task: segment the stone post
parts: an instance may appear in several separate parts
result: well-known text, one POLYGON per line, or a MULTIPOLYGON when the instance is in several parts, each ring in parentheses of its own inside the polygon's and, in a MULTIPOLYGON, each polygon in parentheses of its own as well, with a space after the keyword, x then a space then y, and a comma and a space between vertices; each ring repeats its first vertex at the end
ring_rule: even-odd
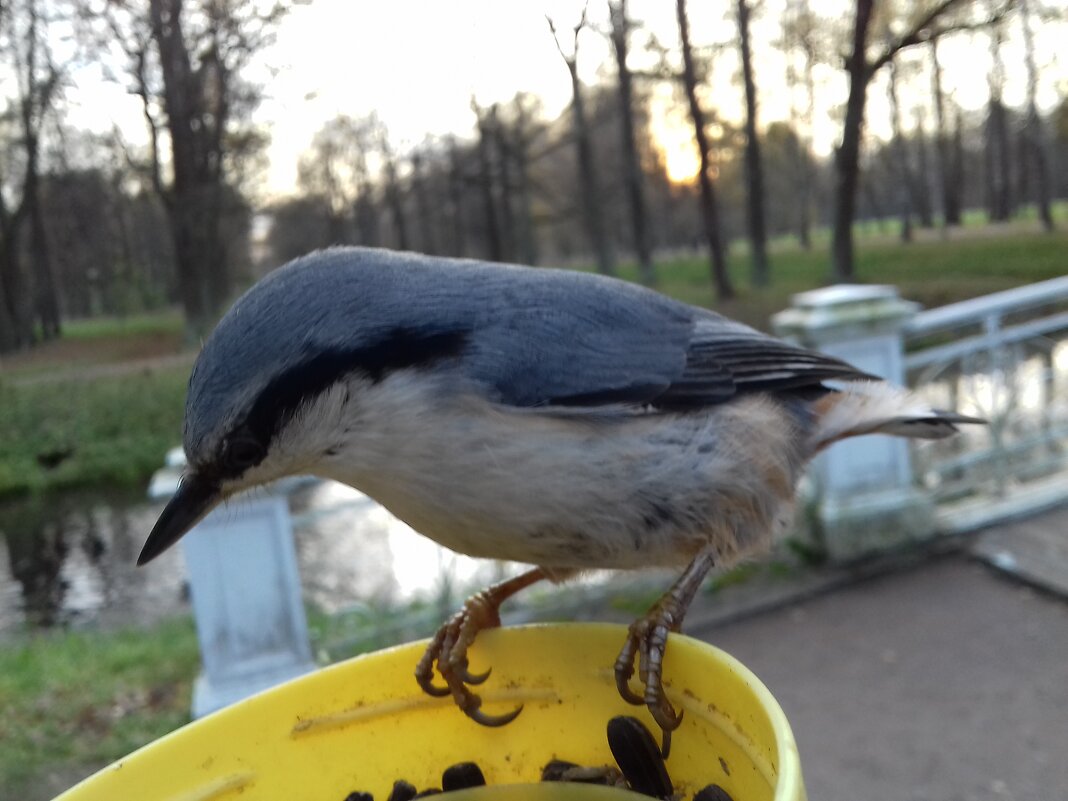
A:
MULTIPOLYGON (((202 660, 202 670, 193 688, 192 715, 197 718, 315 668, 311 654, 287 498, 282 487, 266 497, 239 496, 211 513, 181 540, 202 660)), ((167 499, 175 491, 185 459, 179 450, 168 455, 167 466, 153 477, 148 496, 155 500, 167 499)))
MULTIPOLYGON (((846 560, 930 536, 934 530, 933 505, 914 485, 907 442, 899 438, 875 435, 840 441, 818 457, 813 465, 811 497, 807 498, 814 537, 833 559, 846 560)), ((774 315, 772 322, 775 332, 800 344, 845 360, 865 371, 901 385, 905 384, 902 330, 920 305, 901 299, 893 286, 838 285, 795 295, 790 308, 774 315)))

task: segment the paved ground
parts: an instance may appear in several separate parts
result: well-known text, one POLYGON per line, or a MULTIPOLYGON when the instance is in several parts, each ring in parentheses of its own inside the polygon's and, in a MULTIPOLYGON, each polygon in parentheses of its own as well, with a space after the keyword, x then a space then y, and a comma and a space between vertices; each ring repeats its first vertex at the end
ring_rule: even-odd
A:
POLYGON ((962 553, 937 556, 921 566, 890 573, 793 605, 731 623, 705 623, 687 631, 729 651, 755 671, 776 695, 795 729, 810 801, 988 801, 1061 801, 1068 797, 1068 602, 1010 579, 962 553))

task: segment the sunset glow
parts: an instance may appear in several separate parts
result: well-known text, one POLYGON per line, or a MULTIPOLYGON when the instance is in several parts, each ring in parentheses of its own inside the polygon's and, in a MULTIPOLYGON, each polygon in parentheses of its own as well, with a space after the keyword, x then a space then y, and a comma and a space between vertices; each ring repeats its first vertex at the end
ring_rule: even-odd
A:
POLYGON ((654 144, 663 159, 665 170, 670 181, 677 184, 691 183, 697 176, 700 165, 700 161, 689 118, 673 105, 671 89, 661 88, 652 95, 650 112, 649 131, 654 144))

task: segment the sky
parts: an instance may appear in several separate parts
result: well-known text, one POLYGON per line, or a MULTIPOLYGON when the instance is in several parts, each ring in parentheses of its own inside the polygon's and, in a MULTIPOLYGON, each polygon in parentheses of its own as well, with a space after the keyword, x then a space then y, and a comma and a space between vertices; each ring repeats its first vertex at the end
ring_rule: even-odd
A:
MULTIPOLYGON (((545 22, 545 13, 555 18, 567 47, 584 3, 577 0, 451 0, 316 0, 294 8, 279 27, 276 43, 255 62, 248 77, 264 86, 267 94, 255 117, 271 134, 266 194, 279 197, 295 190, 297 160, 319 128, 338 113, 358 116, 374 110, 386 124, 400 153, 433 135, 471 135, 474 123, 469 100, 473 96, 482 104, 509 100, 520 89, 540 96, 549 119, 565 110, 570 99, 570 79, 545 22)), ((690 2, 689 15, 695 44, 727 44, 713 71, 710 98, 721 116, 738 122, 742 114, 742 92, 735 78, 738 69, 732 3, 690 2)), ((93 130, 110 130, 116 123, 132 142, 144 141, 140 103, 122 85, 93 78, 85 71, 71 111, 73 123, 93 130)), ((764 0, 754 31, 761 125, 789 118, 790 99, 784 84, 785 58, 769 43, 779 35, 777 22, 786 0, 764 0)), ((988 50, 985 37, 965 34, 946 41, 940 49, 947 92, 966 109, 980 109, 987 101, 988 50)), ((685 178, 697 162, 684 110, 670 107, 670 90, 663 88, 654 98, 654 133, 676 177, 685 178)), ((842 70, 828 65, 819 67, 815 149, 828 154, 839 136, 837 109, 844 101, 847 88, 842 70)), ((1064 32, 1048 27, 1036 32, 1041 62, 1048 64, 1040 86, 1040 105, 1049 109, 1068 88, 1068 56, 1059 54, 1057 45, 1064 32)), ((678 43, 673 1, 667 0, 629 0, 629 13, 645 27, 631 37, 633 52, 650 32, 672 48, 678 43)), ((586 83, 615 76, 608 41, 591 29, 580 40, 580 74, 586 83)), ((1026 83, 1016 24, 1005 52, 1010 74, 1005 98, 1011 105, 1023 101, 1026 83)), ((889 136, 884 85, 877 82, 869 91, 868 128, 878 136, 889 136)), ((845 0, 811 0, 814 9, 841 27, 852 21, 842 16, 845 0)), ((608 25, 605 1, 590 0, 590 20, 602 30, 608 25)), ((917 77, 911 105, 929 103, 928 77, 917 77)), ((643 67, 641 53, 634 52, 631 67, 643 67)))

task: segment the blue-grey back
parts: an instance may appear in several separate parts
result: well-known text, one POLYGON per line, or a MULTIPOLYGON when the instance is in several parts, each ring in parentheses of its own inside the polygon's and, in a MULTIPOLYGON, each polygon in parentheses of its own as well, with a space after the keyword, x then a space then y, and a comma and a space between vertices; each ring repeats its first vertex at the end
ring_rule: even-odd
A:
POLYGON ((451 356, 450 367, 478 384, 493 400, 512 405, 631 403, 698 404, 727 400, 739 390, 813 384, 822 378, 860 376, 848 365, 790 346, 733 321, 629 283, 592 274, 545 268, 528 268, 362 248, 335 248, 305 256, 273 272, 241 297, 208 338, 194 368, 186 410, 185 445, 190 453, 239 419, 280 375, 319 381, 345 364, 370 371, 429 362, 440 356, 451 356))
MULTIPOLYGON (((212 410, 216 418, 222 406, 241 404, 265 386, 272 376, 325 348, 352 349, 383 342, 399 330, 429 334, 459 331, 465 334, 464 369, 470 377, 496 389, 508 402, 531 406, 549 397, 575 395, 634 384, 665 386, 683 369, 693 316, 691 308, 637 286, 588 274, 438 258, 366 248, 337 248, 313 253, 274 271, 242 296, 206 340, 191 380, 187 409, 212 410), (235 397, 234 387, 242 387, 241 398, 235 397)), ((186 435, 196 440, 204 433, 192 428, 186 435)))

